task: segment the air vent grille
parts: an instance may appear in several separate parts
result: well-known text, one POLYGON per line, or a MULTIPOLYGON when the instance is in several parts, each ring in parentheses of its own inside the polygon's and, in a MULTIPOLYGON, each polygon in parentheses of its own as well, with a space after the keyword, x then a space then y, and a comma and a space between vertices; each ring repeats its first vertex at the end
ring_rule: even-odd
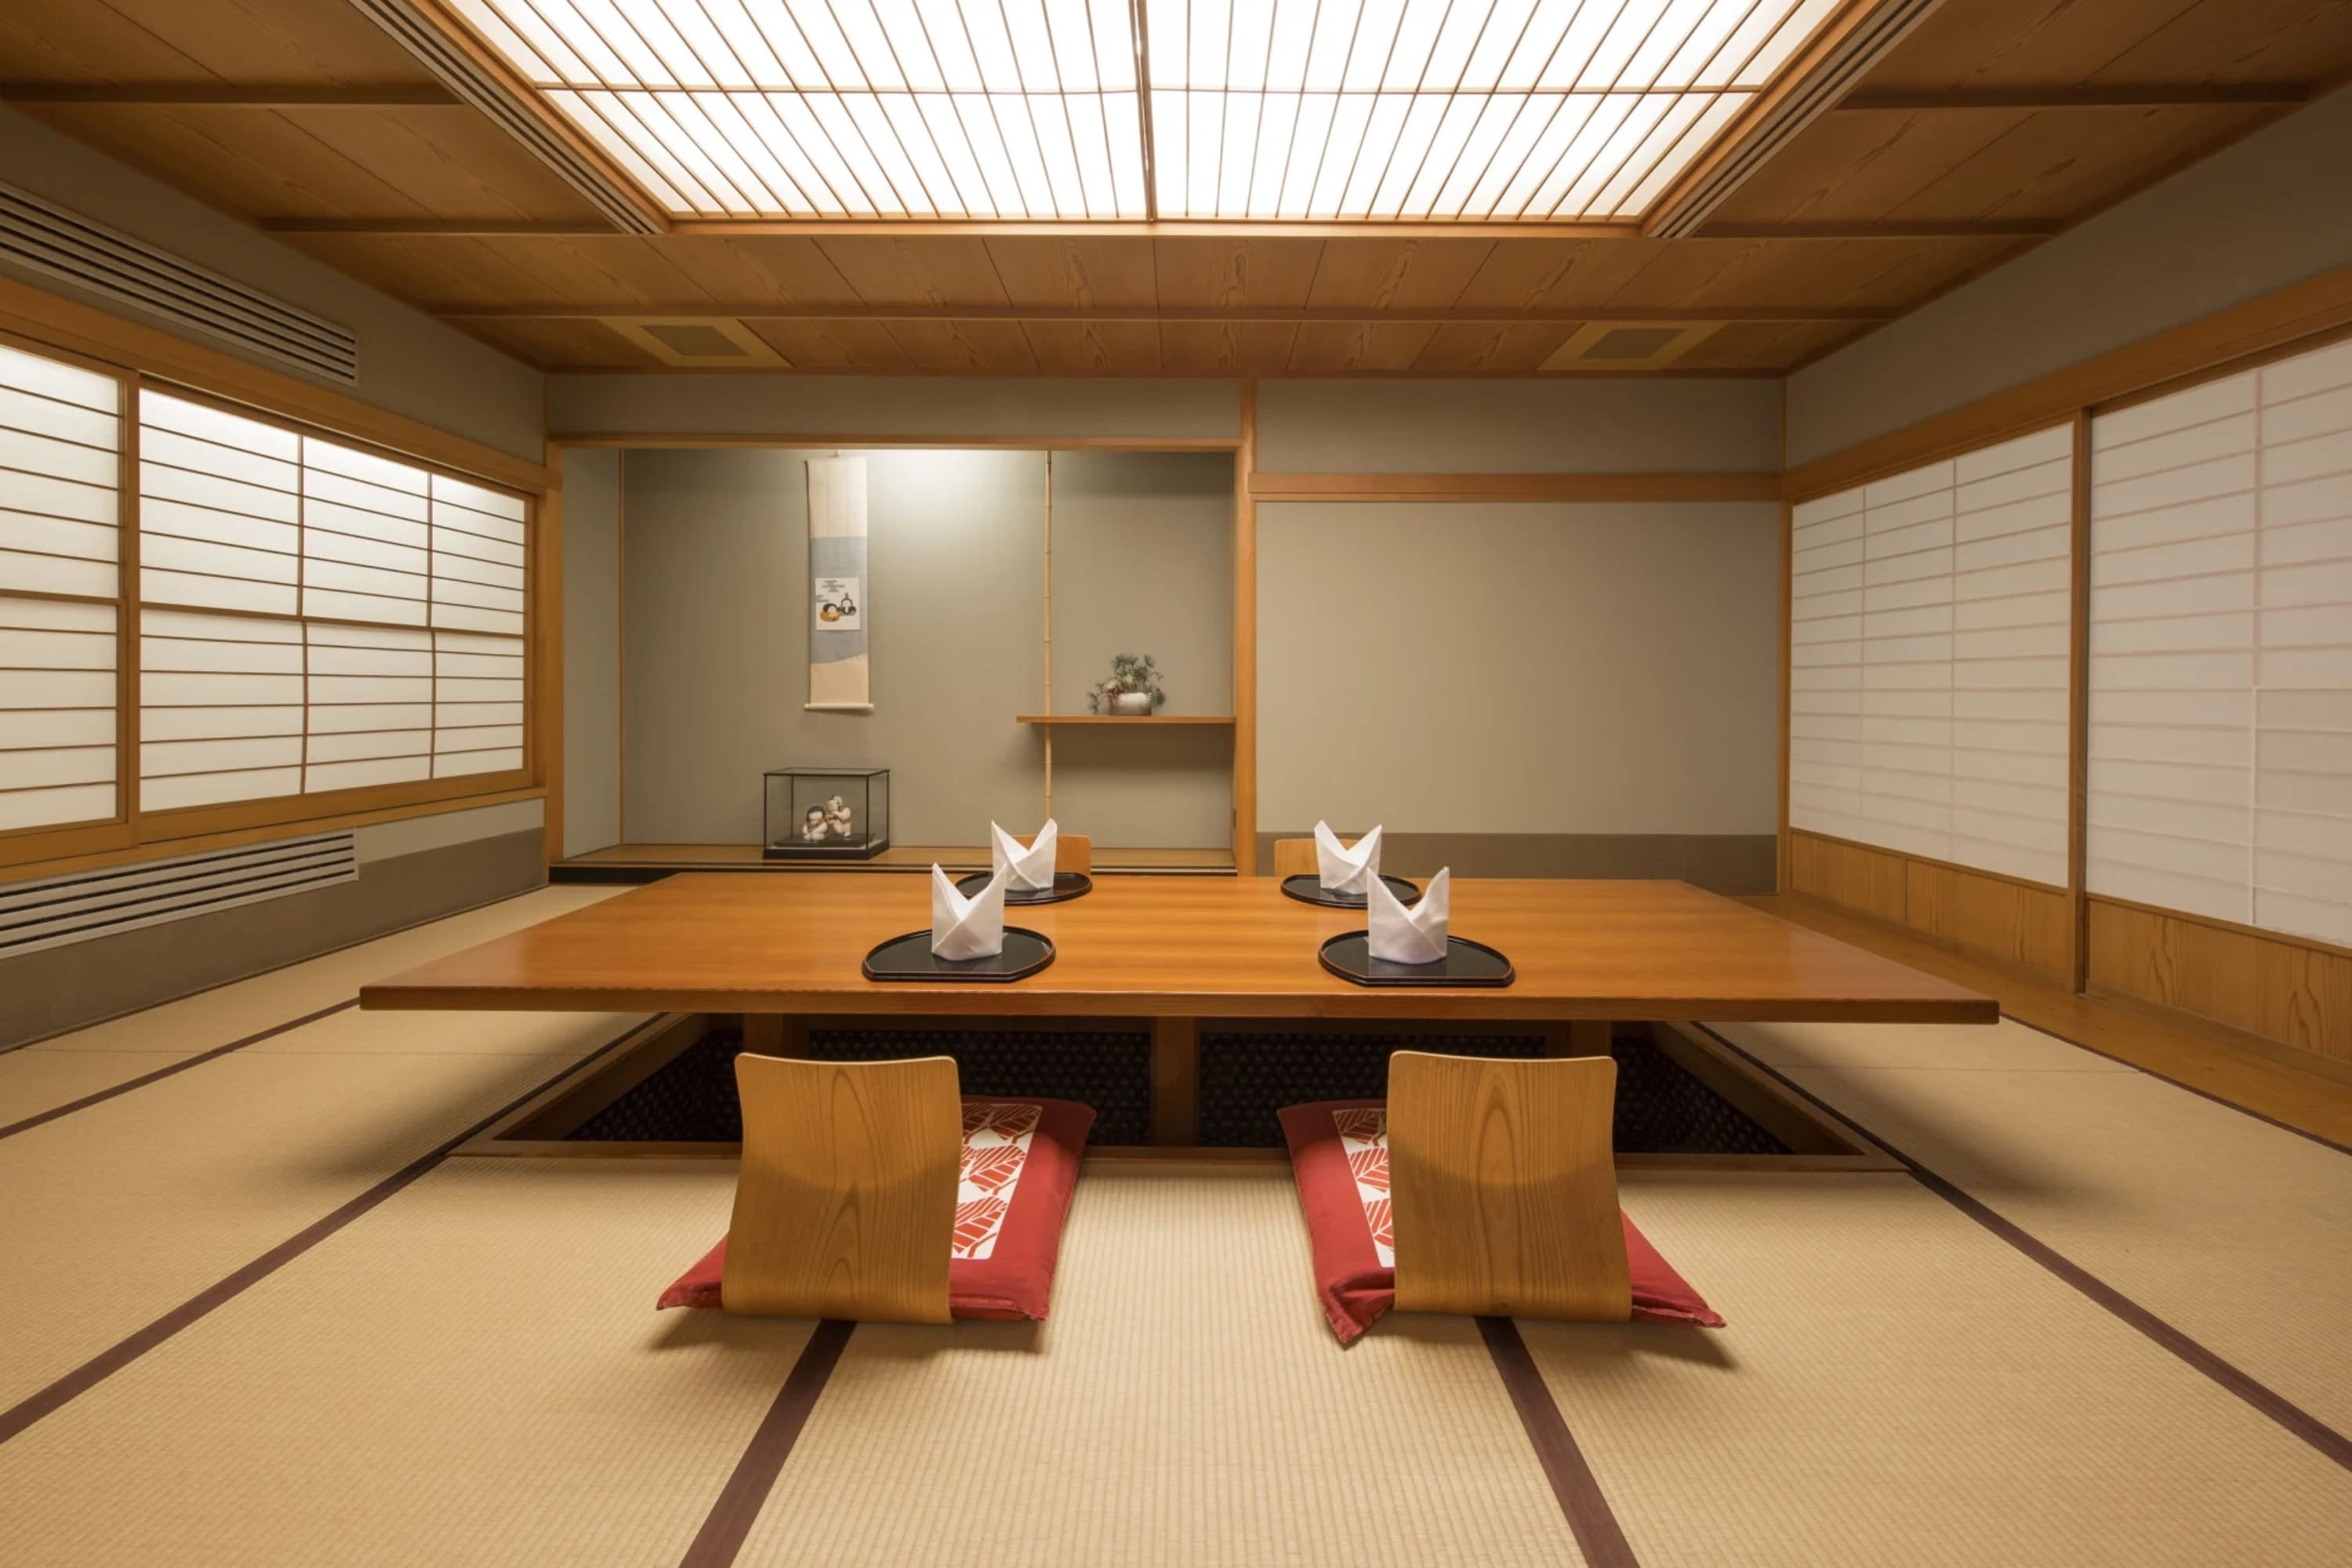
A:
POLYGON ((101 937, 357 879, 356 836, 347 831, 87 872, 0 889, 0 959, 101 937))
POLYGON ((622 231, 640 235, 662 234, 666 228, 632 193, 561 136, 517 92, 409 0, 350 0, 354 9, 370 17, 468 104, 482 112, 587 199, 622 231))
POLYGON ((350 331, 12 185, 0 183, 0 260, 53 278, 324 379, 352 386, 357 381, 357 340, 350 331))
POLYGON ((1648 232, 1658 238, 1688 237, 1743 184, 1817 118, 1854 89, 1863 76, 1880 62, 1912 29, 1939 6, 1943 0, 1887 0, 1848 34, 1757 122, 1738 133, 1739 142, 1702 178, 1653 220, 1648 232))

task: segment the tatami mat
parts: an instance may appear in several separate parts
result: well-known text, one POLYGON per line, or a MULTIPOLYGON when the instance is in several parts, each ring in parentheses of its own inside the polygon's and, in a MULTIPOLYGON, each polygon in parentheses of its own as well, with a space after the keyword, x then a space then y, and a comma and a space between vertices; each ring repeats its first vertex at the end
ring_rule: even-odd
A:
POLYGON ((171 1051, 90 1053, 25 1049, 0 1056, 0 1128, 10 1125, 184 1060, 192 1052, 171 1051))
POLYGON ((2352 1434, 2352 1373, 2340 1350, 2352 1334, 2352 1157, 2139 1072, 1953 1071, 1906 1064, 1910 1031, 1891 1026, 1873 1030, 1874 1056, 1827 1068, 1809 1055, 1823 1030, 1812 1026, 1727 1026, 1722 1032, 1869 1129, 2342 1433, 2352 1434))
POLYGON ((16 1568, 516 1568, 520 1565, 676 1564, 804 1345, 811 1325, 651 1310, 654 1295, 726 1223, 733 1171, 711 1163, 455 1160, 173 1340, 0 1447, 0 1557, 16 1568))
MULTIPOLYGON (((568 1052, 414 1054, 311 1052, 234 1053, 0 1141, 0 1408, 37 1390, 560 1071, 565 1055, 583 1056, 628 1026, 625 1016, 587 1014, 562 1019, 568 1052)), ((512 1038, 520 1021, 495 1014, 446 1016, 441 1026, 484 1040, 512 1038)), ((360 1016, 346 1011, 305 1026, 306 1031, 340 1032, 360 1026, 360 1016)))
POLYGON ((1475 1325, 1464 1319, 1402 1319, 1342 1352, 1316 1308, 1302 1219, 1287 1168, 1138 1166, 1093 1162, 1081 1180, 1065 1241, 1052 1321, 1041 1327, 966 1324, 949 1331, 866 1324, 856 1331, 742 1551, 745 1565, 989 1563, 1011 1568, 1312 1564, 1575 1564, 1580 1558, 1475 1325))
POLYGON ((1644 1568, 1932 1568, 2341 1564, 2352 1530, 2352 1475, 2080 1295, 1906 1176, 1642 1175, 1625 1184, 1628 1211, 1728 1316, 1730 1327, 1712 1335, 1523 1322, 1521 1331, 1644 1568))

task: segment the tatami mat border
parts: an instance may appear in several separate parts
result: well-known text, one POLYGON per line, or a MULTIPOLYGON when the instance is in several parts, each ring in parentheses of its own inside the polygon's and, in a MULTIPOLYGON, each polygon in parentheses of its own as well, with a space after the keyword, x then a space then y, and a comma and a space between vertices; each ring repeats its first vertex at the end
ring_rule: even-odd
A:
POLYGON ((1475 1321, 1528 1437, 1588 1568, 1638 1568, 1638 1560, 1513 1320, 1483 1315, 1475 1321))
POLYGON ((2352 1437, 2347 1436, 2061 1253, 1790 1078, 1705 1025, 1699 1025, 1713 1038, 1857 1133, 1870 1139, 1902 1163, 1923 1186, 2065 1283, 2347 1470, 2352 1470, 2352 1437))
POLYGON ((359 999, 355 994, 349 998, 271 1026, 36 1114, 0 1128, 0 1139, 5 1139, 194 1068, 262 1041, 279 1036, 355 1006, 359 999))
POLYGON ((737 1557, 854 1331, 855 1321, 822 1319, 802 1352, 777 1396, 751 1439, 680 1563, 680 1568, 730 1568, 737 1557))
POLYGON ((565 1077, 583 1070, 636 1035, 649 1020, 639 1021, 308 1226, 8 1409, 0 1412, 0 1444, 9 1441, 53 1412, 159 1346, 402 1191, 442 1163, 460 1145, 528 1100, 565 1077))

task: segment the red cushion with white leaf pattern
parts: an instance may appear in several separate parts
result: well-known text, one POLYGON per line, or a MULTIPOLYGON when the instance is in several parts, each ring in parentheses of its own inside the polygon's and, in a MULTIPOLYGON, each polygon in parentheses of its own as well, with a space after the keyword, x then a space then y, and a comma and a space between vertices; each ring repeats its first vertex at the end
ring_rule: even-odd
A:
MULTIPOLYGON (((1331 1327, 1343 1344, 1351 1343, 1394 1304, 1395 1286, 1384 1100, 1316 1101, 1279 1111, 1307 1226, 1318 1296, 1331 1327)), ((1666 1262, 1628 1218, 1623 1220, 1635 1321, 1721 1327, 1724 1321, 1666 1262)))
MULTIPOLYGON (((1061 1235, 1094 1110, 1086 1105, 1057 1100, 1005 1100, 966 1096, 957 1211, 949 1268, 950 1308, 955 1318, 1010 1321, 1046 1319, 1061 1235)), ((725 1237, 661 1295, 656 1307, 719 1308, 726 1242, 725 1237)))

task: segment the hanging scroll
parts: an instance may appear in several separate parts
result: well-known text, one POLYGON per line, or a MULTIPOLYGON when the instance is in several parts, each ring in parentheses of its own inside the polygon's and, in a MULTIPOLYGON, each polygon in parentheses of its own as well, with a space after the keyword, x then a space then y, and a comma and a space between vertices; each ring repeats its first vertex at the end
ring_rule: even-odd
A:
POLYGON ((866 470, 862 456, 807 461, 810 589, 809 709, 865 710, 871 708, 866 597, 867 594, 866 470))

